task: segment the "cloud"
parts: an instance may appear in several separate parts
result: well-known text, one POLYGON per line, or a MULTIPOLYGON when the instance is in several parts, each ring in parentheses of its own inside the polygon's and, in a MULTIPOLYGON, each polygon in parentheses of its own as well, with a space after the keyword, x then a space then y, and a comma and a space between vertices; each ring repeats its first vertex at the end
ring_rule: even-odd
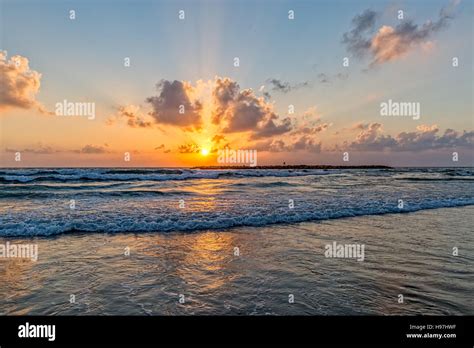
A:
POLYGON ((363 122, 359 122, 355 124, 350 127, 349 129, 354 130, 364 130, 368 128, 369 126, 369 124, 364 124, 363 122))
POLYGON ((175 80, 171 82, 167 80, 163 80, 157 84, 158 96, 153 96, 146 99, 147 102, 151 104, 153 110, 150 114, 154 119, 156 123, 191 129, 200 129, 202 122, 201 112, 202 108, 200 100, 191 100, 190 96, 193 91, 193 87, 189 84, 185 82, 175 80))
POLYGON ((292 129, 292 126, 290 118, 285 118, 277 125, 274 121, 279 118, 274 114, 272 113, 267 116, 265 121, 256 129, 256 131, 251 134, 250 139, 257 139, 262 138, 271 137, 284 134, 288 132, 292 129))
POLYGON ((291 89, 289 82, 282 82, 281 80, 275 79, 270 79, 266 80, 274 87, 271 88, 275 91, 283 92, 284 93, 288 93, 291 89))
POLYGON ((317 142, 314 138, 307 135, 303 135, 291 145, 290 144, 289 150, 292 151, 305 150, 311 152, 320 153, 322 145, 321 141, 317 142))
MULTIPOLYGON (((211 139, 209 144, 202 146, 193 141, 183 144, 178 147, 178 152, 182 154, 192 154, 199 153, 203 147, 207 149, 211 153, 216 153, 220 149, 226 148, 231 146, 226 140, 225 136, 219 134, 215 134, 211 139)), ((166 153, 170 151, 165 151, 166 153)))
MULTIPOLYGON (((204 123, 209 121, 208 114, 212 124, 217 126, 217 130, 221 135, 233 133, 247 132, 250 139, 254 140, 284 134, 292 130, 292 125, 289 118, 280 118, 273 110, 273 104, 267 100, 271 97, 264 92, 263 96, 257 97, 251 88, 242 90, 237 83, 229 78, 217 77, 209 82, 197 81, 194 86, 189 83, 177 81, 172 82, 164 80, 158 84, 159 95, 145 99, 152 109, 146 113, 142 112, 140 106, 133 105, 119 106, 117 113, 108 118, 106 122, 109 126, 120 120, 126 120, 127 125, 136 128, 147 128, 152 127, 156 124, 162 124, 176 126, 186 131, 195 130, 200 130, 204 127, 204 123)), ((263 92, 263 86, 259 88, 263 92)))
POLYGON ((184 154, 198 153, 200 152, 200 148, 197 144, 193 143, 189 143, 181 145, 178 148, 178 152, 184 154))
POLYGON ((315 134, 331 126, 331 124, 325 123, 321 123, 321 119, 322 115, 316 106, 312 106, 307 109, 301 116, 295 118, 293 129, 291 134, 315 134))
POLYGON ((156 150, 164 149, 165 147, 165 145, 163 144, 160 145, 154 148, 156 150))
POLYGON ((311 106, 303 113, 302 118, 307 122, 319 122, 321 117, 321 114, 316 106, 311 106))
POLYGON ((349 76, 349 74, 347 73, 338 73, 334 76, 338 79, 341 80, 347 80, 349 76))
POLYGON ((386 150, 397 151, 419 151, 439 149, 463 147, 474 147, 474 131, 467 131, 459 132, 452 129, 448 129, 440 135, 438 125, 427 126, 429 125, 419 125, 414 132, 402 132, 395 136, 387 135, 383 134, 382 125, 378 123, 371 123, 369 124, 359 124, 353 129, 362 129, 354 141, 348 146, 352 149, 364 151, 382 151, 386 150))
POLYGON ((329 83, 329 76, 328 78, 327 74, 323 73, 319 73, 317 77, 318 77, 320 83, 329 83))
POLYGON ((325 72, 319 72, 316 77, 317 81, 321 84, 329 84, 333 82, 341 81, 345 81, 349 78, 349 74, 347 72, 341 73, 341 72, 333 74, 323 73, 325 72))
POLYGON ((85 146, 78 150, 73 150, 72 152, 83 154, 100 154, 107 153, 109 152, 106 146, 94 145, 85 145, 85 146))
POLYGON ((377 137, 378 133, 378 132, 382 130, 382 125, 379 123, 373 123, 366 125, 362 125, 362 131, 357 135, 356 142, 361 144, 366 143, 372 142, 377 137))
POLYGON ((214 109, 212 113, 212 120, 213 124, 222 125, 222 133, 252 132, 249 138, 254 139, 269 137, 283 134, 291 130, 291 123, 289 118, 284 118, 281 122, 277 123, 279 118, 273 111, 273 106, 265 101, 265 99, 256 97, 251 89, 240 90, 240 86, 234 81, 228 78, 217 78, 212 93, 214 105, 214 109))
POLYGON ((332 124, 330 123, 322 123, 317 109, 314 105, 308 109, 303 113, 303 117, 299 118, 297 122, 292 125, 291 131, 286 134, 285 138, 265 140, 256 143, 255 146, 259 151, 278 152, 307 151, 309 152, 316 153, 321 152, 322 146, 322 142, 317 138, 319 134, 327 130, 332 124))
POLYGON ((119 106, 116 114, 108 118, 106 122, 107 125, 111 125, 115 123, 116 120, 125 119, 128 126, 135 128, 148 128, 153 127, 153 122, 150 120, 146 120, 146 116, 143 115, 140 110, 140 106, 129 104, 131 105, 119 106))
POLYGON ((10 108, 36 109, 42 113, 47 113, 43 105, 35 99, 40 89, 41 74, 34 70, 30 69, 28 59, 19 55, 12 56, 7 61, 7 52, 0 50, 0 111, 10 108))
POLYGON ((55 149, 51 146, 45 145, 38 143, 35 147, 22 149, 16 149, 6 148, 4 152, 18 152, 22 153, 43 154, 51 154, 73 152, 71 153, 90 154, 96 154, 109 153, 108 148, 107 150, 108 145, 104 143, 104 146, 96 145, 86 145, 80 149, 75 150, 55 149))
POLYGON ((411 20, 406 20, 394 27, 386 25, 381 26, 375 33, 372 33, 377 15, 373 10, 367 10, 362 14, 355 16, 352 22, 353 28, 348 32, 344 33, 342 41, 345 44, 348 51, 358 57, 362 57, 368 55, 371 57, 370 68, 378 65, 401 58, 410 52, 413 48, 420 47, 425 50, 434 44, 429 40, 435 33, 446 27, 454 17, 453 13, 459 1, 451 1, 448 5, 442 8, 436 21, 430 20, 421 25, 416 24, 411 20))
POLYGON ((300 127, 296 129, 295 130, 292 134, 299 134, 314 135, 324 131, 328 129, 328 128, 332 125, 328 123, 324 123, 313 127, 300 127))
POLYGON ((266 81, 272 85, 272 90, 279 92, 286 93, 287 93, 293 90, 305 87, 309 87, 310 86, 309 82, 305 81, 299 83, 291 84, 288 82, 282 81, 278 79, 274 78, 270 78, 266 81))
POLYGON ((225 136, 218 134, 217 134, 213 136, 212 140, 211 140, 213 144, 219 145, 221 141, 225 141, 225 136))
POLYGON ((51 146, 43 146, 42 144, 38 144, 37 147, 33 148, 27 148, 20 150, 19 150, 8 148, 5 149, 5 152, 10 153, 14 153, 18 152, 23 153, 44 154, 53 154, 61 151, 53 149, 51 146))
POLYGON ((342 41, 346 46, 348 51, 354 54, 355 56, 360 57, 364 56, 370 48, 370 40, 363 36, 372 31, 375 25, 376 20, 378 15, 375 11, 368 9, 362 13, 357 15, 352 19, 352 23, 353 27, 349 32, 344 33, 342 41))
POLYGON ((322 148, 322 143, 320 140, 319 142, 313 137, 306 135, 304 135, 294 140, 285 142, 283 139, 271 140, 258 143, 254 146, 258 151, 267 152, 283 152, 306 151, 316 153, 320 153, 322 148))

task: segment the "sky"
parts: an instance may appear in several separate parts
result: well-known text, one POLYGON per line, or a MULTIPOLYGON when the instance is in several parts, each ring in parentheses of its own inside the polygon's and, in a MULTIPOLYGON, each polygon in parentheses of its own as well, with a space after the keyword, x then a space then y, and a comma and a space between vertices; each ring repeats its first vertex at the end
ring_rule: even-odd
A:
POLYGON ((64 1, 0 0, 0 167, 148 166, 184 166, 219 165, 218 152, 224 149, 257 150, 259 165, 280 164, 379 164, 395 166, 472 166, 474 162, 473 72, 473 2, 452 0, 379 1, 351 0, 322 1, 236 0, 64 1), (413 105, 404 115, 382 114, 382 103, 413 105), (65 102, 75 106, 85 102, 91 108, 89 113, 75 108, 66 115, 57 108, 65 102))

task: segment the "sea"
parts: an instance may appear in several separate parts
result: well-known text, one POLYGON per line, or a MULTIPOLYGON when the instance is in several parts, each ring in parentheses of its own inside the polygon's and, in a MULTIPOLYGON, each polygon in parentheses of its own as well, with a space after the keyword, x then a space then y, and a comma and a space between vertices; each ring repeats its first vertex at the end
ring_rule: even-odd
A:
POLYGON ((0 244, 36 244, 38 249, 38 260, 0 257, 0 314, 101 315, 381 315, 401 314, 414 315, 474 314, 474 273, 474 168, 278 169, 106 168, 25 168, 21 169, 0 169, 0 244), (364 245, 365 259, 327 257, 327 246, 335 244, 364 245))

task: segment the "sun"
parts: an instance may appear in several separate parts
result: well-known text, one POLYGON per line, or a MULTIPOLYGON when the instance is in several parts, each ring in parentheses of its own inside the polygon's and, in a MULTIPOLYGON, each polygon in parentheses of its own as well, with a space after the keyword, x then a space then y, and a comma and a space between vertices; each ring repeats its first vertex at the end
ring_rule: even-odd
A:
POLYGON ((205 148, 202 148, 200 152, 202 156, 207 156, 209 153, 210 152, 209 149, 205 148))

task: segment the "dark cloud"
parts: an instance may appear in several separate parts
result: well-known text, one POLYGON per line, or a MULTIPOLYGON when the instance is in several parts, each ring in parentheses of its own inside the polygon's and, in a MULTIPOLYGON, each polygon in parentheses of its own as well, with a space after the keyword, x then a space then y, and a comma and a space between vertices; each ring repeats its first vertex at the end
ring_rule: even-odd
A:
POLYGON ((282 120, 280 124, 275 124, 274 120, 278 119, 277 118, 276 114, 272 114, 268 116, 267 120, 262 123, 250 137, 251 140, 256 139, 270 137, 279 135, 284 134, 288 132, 292 129, 292 126, 290 118, 286 118, 282 120))
POLYGON ((291 89, 289 82, 284 82, 277 79, 268 79, 267 82, 271 84, 274 91, 280 91, 278 92, 288 93, 291 89))
POLYGON ((348 51, 358 57, 370 55, 371 59, 370 67, 400 58, 405 55, 414 48, 420 45, 427 44, 432 36, 441 29, 445 28, 454 17, 453 12, 459 1, 451 1, 449 4, 441 9, 437 20, 433 21, 428 21, 421 25, 417 25, 411 20, 405 20, 394 28, 386 25, 380 27, 376 33, 372 33, 377 15, 373 10, 367 10, 353 19, 353 29, 343 35, 342 42, 345 44, 348 51))
POLYGON ((226 143, 226 138, 225 136, 220 134, 217 134, 213 136, 211 140, 211 146, 210 151, 211 153, 215 153, 220 149, 228 147, 230 147, 230 145, 227 141, 226 143))
POLYGON ((178 152, 183 154, 198 153, 200 152, 200 148, 197 144, 193 143, 189 143, 181 145, 178 148, 178 152))
POLYGON ((261 142, 256 144, 255 147, 258 151, 267 152, 287 152, 302 151, 306 151, 314 153, 320 153, 322 148, 322 144, 320 140, 319 143, 313 136, 303 135, 290 142, 286 142, 280 139, 261 142))
POLYGON ((125 119, 128 126, 135 128, 146 128, 153 127, 153 123, 152 120, 147 120, 146 116, 143 115, 140 111, 140 107, 133 105, 127 105, 125 106, 120 106, 116 115, 113 116, 107 120, 107 124, 113 124, 116 119, 125 119))
POLYGON ((319 73, 318 73, 316 77, 319 83, 324 84, 328 84, 334 81, 343 81, 348 79, 349 75, 348 73, 343 73, 329 74, 323 72, 319 73))
POLYGON ((218 78, 215 83, 212 95, 214 100, 215 109, 212 115, 212 121, 214 124, 223 125, 222 132, 226 133, 247 132, 251 131, 250 139, 255 139, 268 137, 283 134, 291 130, 291 122, 287 118, 278 123, 278 117, 273 111, 273 107, 262 98, 257 98, 251 89, 240 90, 239 84, 227 78, 218 78))
POLYGON ((151 104, 153 110, 150 114, 158 124, 172 125, 173 126, 188 128, 201 128, 202 120, 201 114, 202 106, 199 100, 192 101, 189 96, 189 92, 193 89, 190 85, 176 80, 172 82, 164 80, 157 84, 157 89, 160 95, 147 98, 146 101, 151 104), (184 107, 183 113, 180 113, 180 107, 184 107))
POLYGON ((288 82, 282 81, 278 79, 274 78, 270 78, 266 81, 272 85, 272 90, 278 92, 287 93, 293 90, 305 87, 309 87, 310 86, 309 82, 305 81, 299 83, 291 84, 288 82))
POLYGON ((353 28, 348 32, 344 33, 342 41, 346 46, 348 51, 359 57, 363 57, 370 48, 371 40, 366 38, 365 35, 371 32, 374 28, 376 20, 378 16, 377 12, 367 9, 362 13, 355 16, 352 20, 352 24, 353 28))
POLYGON ((216 108, 213 112, 212 117, 212 122, 215 124, 220 124, 221 121, 227 117, 226 113, 228 108, 232 107, 239 95, 240 88, 238 84, 228 78, 219 78, 215 80, 215 85, 213 89, 212 94, 216 108))
POLYGON ((213 136, 212 140, 211 140, 213 144, 219 145, 221 141, 225 141, 225 136, 218 134, 217 134, 213 136))
POLYGON ((317 142, 315 138, 305 135, 303 135, 289 147, 291 151, 305 150, 311 152, 320 153, 321 151, 322 144, 321 142, 317 142))
POLYGON ((466 147, 474 147, 474 131, 468 131, 459 132, 452 129, 447 129, 443 134, 439 134, 439 129, 436 125, 430 126, 422 125, 417 127, 417 130, 413 132, 402 132, 394 137, 382 134, 382 126, 378 122, 365 125, 358 125, 357 128, 362 130, 357 136, 356 140, 350 144, 350 148, 363 151, 382 151, 386 150, 397 151, 420 151, 449 148, 466 147))

